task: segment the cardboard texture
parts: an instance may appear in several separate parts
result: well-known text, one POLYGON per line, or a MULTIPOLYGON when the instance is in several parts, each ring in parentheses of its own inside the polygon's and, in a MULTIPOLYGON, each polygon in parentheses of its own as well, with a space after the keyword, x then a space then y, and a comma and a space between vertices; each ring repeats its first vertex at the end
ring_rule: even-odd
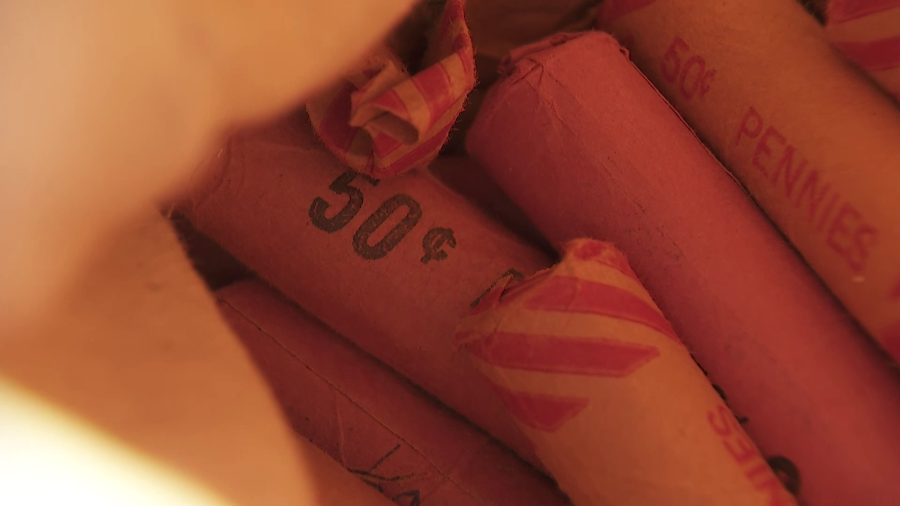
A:
POLYGON ((856 318, 895 358, 900 358, 900 209, 896 198, 900 161, 900 110, 860 74, 830 45, 823 30, 795 1, 767 0, 752 2, 702 0, 688 3, 669 0, 622 0, 607 2, 603 25, 630 49, 632 58, 737 177, 808 262, 856 318))
POLYGON ((473 47, 464 15, 464 0, 448 0, 443 13, 436 27, 424 59, 423 70, 411 76, 398 56, 384 44, 356 70, 330 89, 308 102, 306 108, 317 133, 327 147, 345 164, 363 173, 376 177, 392 176, 413 168, 424 167, 437 156, 475 83, 475 73, 473 47))
POLYGON ((468 0, 466 7, 466 17, 471 30, 476 52, 475 57, 480 84, 490 84, 496 80, 499 63, 514 48, 537 41, 549 35, 559 32, 571 32, 589 29, 593 25, 595 13, 599 0, 468 0))
POLYGON ((865 71, 891 95, 900 101, 900 0, 831 0, 828 5, 826 31, 829 40, 848 58, 865 71))
POLYGON ((324 450, 349 470, 399 504, 444 505, 563 505, 569 503, 551 481, 517 458, 509 451, 441 405, 413 385, 336 334, 259 281, 244 281, 217 292, 221 310, 268 380, 296 431, 324 450))
POLYGON ((480 295, 503 276, 523 277, 550 265, 550 259, 503 229, 429 175, 414 172, 379 182, 347 169, 317 141, 304 114, 296 116, 266 130, 236 136, 222 152, 212 175, 185 206, 185 214, 195 226, 284 293, 340 333, 527 457, 531 448, 464 356, 460 356, 450 340, 454 327, 480 295))
POLYGON ((468 150, 554 244, 585 236, 612 241, 629 256, 631 265, 765 455, 794 492, 809 504, 889 504, 900 501, 900 489, 893 478, 900 470, 900 383, 893 364, 866 339, 744 192, 608 36, 597 32, 580 36, 561 36, 517 51, 508 65, 506 78, 495 85, 467 139, 468 150))
POLYGON ((534 444, 539 457, 576 505, 614 504, 619 505, 797 505, 702 372, 629 266, 625 256, 608 243, 583 238, 566 244, 563 262, 516 285, 496 287, 458 328, 457 343, 465 349, 534 444))
MULTIPOLYGON (((47 429, 41 437, 59 444, 51 451, 39 446, 20 459, 25 467, 34 456, 48 460, 42 485, 52 489, 57 482, 64 488, 82 469, 67 471, 49 457, 62 447, 83 449, 68 464, 115 470, 119 475, 97 473, 101 493, 151 478, 153 469, 162 469, 173 478, 157 481, 153 494, 203 491, 207 501, 192 504, 267 505, 381 505, 390 504, 344 470, 323 465, 323 457, 306 442, 296 454, 294 437, 258 371, 218 313, 214 301, 184 255, 173 230, 163 217, 149 210, 106 239, 56 314, 41 326, 0 340, 0 397, 12 388, 26 399, 36 399, 49 408, 27 410, 35 427, 47 429), (191 488, 177 487, 178 482, 190 484, 191 488)), ((67 499, 80 503, 91 484, 83 482, 67 499)), ((0 426, 7 427, 10 404, 3 404, 0 426)), ((14 434, 10 440, 20 445, 25 438, 14 434)), ((135 497, 124 504, 145 504, 135 497)), ((40 498, 45 491, 35 491, 33 498, 40 498)), ((13 402, 12 410, 25 403, 13 402)))
POLYGON ((479 164, 466 155, 438 157, 427 169, 447 186, 466 198, 484 212, 498 221, 506 228, 545 251, 552 251, 552 248, 534 225, 479 164))

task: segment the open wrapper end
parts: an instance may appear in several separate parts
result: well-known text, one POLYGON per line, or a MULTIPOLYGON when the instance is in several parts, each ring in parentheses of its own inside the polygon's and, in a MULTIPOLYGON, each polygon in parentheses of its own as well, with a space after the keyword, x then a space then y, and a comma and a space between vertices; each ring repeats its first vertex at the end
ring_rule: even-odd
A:
POLYGON ((326 146, 346 165, 362 173, 378 178, 389 177, 414 168, 426 167, 436 157, 448 138, 451 129, 475 83, 474 48, 464 17, 464 0, 448 0, 443 13, 434 30, 424 61, 425 68, 412 76, 392 50, 383 45, 356 71, 319 96, 307 102, 306 108, 316 132, 326 146))
POLYGON ((520 50, 508 64, 505 77, 487 95, 480 116, 467 137, 467 148, 481 166, 554 245, 579 237, 604 238, 626 254, 636 273, 767 459, 801 503, 900 503, 900 488, 893 477, 900 472, 900 380, 896 366, 864 334, 750 198, 625 55, 611 36, 593 31, 556 44, 560 36, 520 50))
POLYGON ((788 505, 796 504, 690 355, 618 250, 608 243, 587 239, 568 242, 561 263, 516 285, 496 287, 458 328, 456 338, 535 446, 537 454, 576 505, 610 504, 633 505, 655 504, 788 505))

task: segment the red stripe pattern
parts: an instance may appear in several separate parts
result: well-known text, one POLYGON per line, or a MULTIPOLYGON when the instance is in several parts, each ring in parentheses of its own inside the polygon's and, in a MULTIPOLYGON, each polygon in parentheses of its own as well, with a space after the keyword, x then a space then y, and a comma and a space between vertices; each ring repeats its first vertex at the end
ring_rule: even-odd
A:
POLYGON ((518 333, 496 332, 487 337, 474 341, 467 346, 468 351, 480 359, 490 364, 506 368, 553 373, 584 375, 602 377, 626 377, 660 354, 656 347, 600 338, 579 338, 518 333))
POLYGON ((575 417, 588 406, 589 400, 582 397, 571 397, 547 395, 512 391, 491 383, 492 388, 500 401, 509 412, 521 423, 532 428, 547 432, 555 432, 567 421, 575 417))
POLYGON ((525 303, 526 308, 534 310, 601 315, 642 324, 656 330, 674 340, 679 340, 671 325, 661 313, 653 305, 624 289, 607 284, 583 280, 575 277, 560 276, 552 279, 543 285, 540 292, 525 303))
POLYGON ((833 45, 839 49, 847 58, 864 70, 894 98, 900 97, 900 0, 832 0, 829 6, 826 32, 833 45))
POLYGON ((897 321, 885 330, 882 335, 882 341, 887 352, 898 362, 900 362, 900 321, 897 321))
MULTIPOLYGON (((521 424, 545 432, 555 432, 589 406, 589 399, 563 391, 553 393, 554 375, 589 378, 605 381, 624 381, 661 357, 662 347, 680 343, 668 322, 652 303, 622 254, 609 244, 591 240, 577 240, 567 245, 563 260, 557 267, 540 272, 515 285, 511 278, 497 285, 459 326, 455 336, 457 345, 468 352, 480 370, 493 383, 501 401, 521 424), (543 384, 547 386, 540 393, 524 391, 516 379, 533 375, 539 375, 523 385, 543 384), (600 318, 573 320, 572 314, 592 315, 600 318)), ((684 360, 693 367, 689 357, 684 360)))
POLYGON ((838 24, 896 8, 900 8, 900 0, 831 0, 828 7, 828 24, 838 24))
POLYGON ((346 82, 339 85, 338 91, 332 90, 308 102, 306 107, 314 127, 325 145, 346 165, 377 178, 389 177, 414 168, 427 166, 438 154, 475 83, 474 49, 463 13, 463 0, 448 0, 427 53, 429 57, 423 70, 411 77, 393 52, 385 46, 379 48, 357 72, 346 77, 346 82))
POLYGON ((835 42, 835 44, 846 56, 855 62, 862 68, 868 71, 875 71, 891 69, 900 65, 900 35, 895 37, 863 42, 835 42))

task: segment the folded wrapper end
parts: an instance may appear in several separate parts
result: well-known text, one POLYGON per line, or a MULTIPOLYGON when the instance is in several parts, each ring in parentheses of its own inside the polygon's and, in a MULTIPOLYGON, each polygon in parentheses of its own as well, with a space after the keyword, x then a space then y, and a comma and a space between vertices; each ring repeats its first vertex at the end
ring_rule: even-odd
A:
POLYGON ((387 46, 380 47, 363 66, 334 87, 308 102, 306 107, 316 133, 341 162, 362 173, 378 178, 390 177, 415 168, 424 168, 437 157, 475 84, 474 50, 464 15, 464 0, 449 0, 434 30, 423 63, 435 62, 411 77, 399 57, 387 46))
POLYGON ((579 238, 568 243, 561 263, 514 285, 499 283, 458 327, 455 339, 533 444, 540 459, 576 506, 599 504, 719 504, 755 506, 797 505, 691 356, 630 267, 625 256, 609 243, 579 238))

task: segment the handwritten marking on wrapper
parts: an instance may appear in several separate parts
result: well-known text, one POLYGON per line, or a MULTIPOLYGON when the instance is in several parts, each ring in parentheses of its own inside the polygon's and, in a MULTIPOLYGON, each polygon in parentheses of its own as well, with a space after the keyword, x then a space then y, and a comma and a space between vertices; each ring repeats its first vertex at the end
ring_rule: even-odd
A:
POLYGON ((463 13, 463 0, 448 0, 423 62, 423 70, 411 76, 399 58, 385 45, 380 46, 357 71, 345 77, 344 81, 307 103, 307 110, 313 125, 324 144, 345 164, 360 172, 377 177, 388 177, 418 167, 424 167, 437 156, 475 83, 474 51, 463 13))
MULTIPOLYGON (((402 193, 389 197, 360 225, 354 234, 352 241, 355 253, 367 260, 377 260, 383 258, 411 233, 423 216, 423 209, 417 200, 410 196, 402 193), (397 221, 383 236, 379 231, 385 227, 385 223, 397 221), (377 241, 373 241, 372 236, 381 237, 377 241), (398 222, 394 216, 402 216, 398 222)), ((311 204, 309 211, 310 222, 317 228, 331 234, 339 231, 351 223, 360 211, 366 198, 361 188, 353 185, 356 178, 360 177, 371 186, 377 186, 380 181, 359 173, 351 169, 342 174, 329 185, 330 190, 339 195, 347 195, 348 202, 331 217, 327 215, 332 206, 327 200, 321 197, 316 197, 311 204)), ((447 249, 454 249, 457 244, 453 229, 444 227, 435 227, 425 233, 422 243, 425 255, 421 258, 421 263, 426 264, 431 260, 440 261, 448 257, 447 249)))
POLYGON ((591 240, 575 240, 567 245, 561 263, 517 284, 508 276, 495 286, 457 329, 456 340, 534 445, 537 454, 575 504, 678 504, 789 505, 796 504, 723 401, 708 381, 630 268, 623 255, 609 244, 591 240))

